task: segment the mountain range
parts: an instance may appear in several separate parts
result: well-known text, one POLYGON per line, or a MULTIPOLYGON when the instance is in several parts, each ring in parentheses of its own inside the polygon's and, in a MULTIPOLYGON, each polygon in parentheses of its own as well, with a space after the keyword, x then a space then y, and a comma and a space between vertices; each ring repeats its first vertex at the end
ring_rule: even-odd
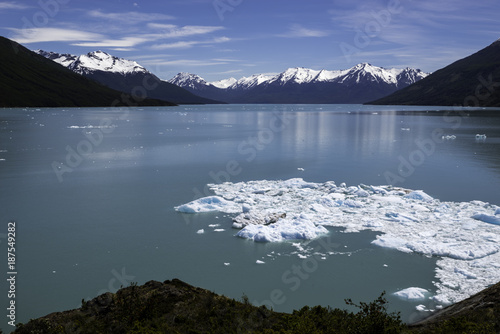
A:
POLYGON ((259 74, 239 79, 231 78, 214 82, 208 82, 196 74, 180 73, 168 81, 161 80, 137 62, 116 57, 100 50, 79 56, 36 50, 35 52, 64 66, 77 73, 99 82, 111 88, 131 93, 135 90, 144 91, 141 87, 154 86, 154 89, 147 90, 148 97, 181 103, 346 103, 364 103, 390 94, 424 78, 429 75, 417 69, 387 69, 363 63, 346 70, 331 71, 302 68, 290 68, 283 72, 275 75, 259 74))
POLYGON ((370 104, 387 105, 422 105, 499 107, 500 103, 500 39, 481 50, 465 58, 459 60, 435 72, 424 79, 406 88, 400 90, 386 97, 370 102, 370 104))
POLYGON ((402 69, 387 69, 366 63, 361 63, 349 69, 333 71, 325 70, 314 70, 306 68, 290 68, 283 72, 273 75, 259 74, 237 80, 232 78, 214 82, 207 82, 198 75, 187 73, 180 73, 168 81, 191 92, 200 96, 230 103, 363 103, 386 96, 424 78, 429 75, 417 69, 408 68, 402 69))
POLYGON ((131 94, 159 100, 170 101, 179 104, 195 104, 222 103, 220 102, 198 96, 180 87, 162 80, 142 66, 134 61, 119 58, 102 51, 96 51, 86 54, 78 56, 69 54, 63 54, 39 50, 35 50, 34 52, 63 66, 78 74, 98 82, 110 88, 131 94))
POLYGON ((136 105, 147 106, 174 105, 169 102, 149 99, 137 98, 109 88, 75 73, 31 51, 15 42, 0 36, 0 107, 81 107, 124 106, 136 105))

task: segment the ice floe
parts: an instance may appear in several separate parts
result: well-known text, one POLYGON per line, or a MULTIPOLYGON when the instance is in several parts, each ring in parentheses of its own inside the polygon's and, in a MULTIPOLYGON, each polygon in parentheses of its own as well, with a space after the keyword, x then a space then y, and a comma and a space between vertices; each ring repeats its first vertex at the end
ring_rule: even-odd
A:
POLYGON ((233 201, 229 201, 219 196, 209 196, 191 202, 180 206, 175 207, 175 210, 185 213, 193 213, 212 212, 217 211, 229 213, 236 213, 241 211, 241 204, 234 203, 233 201))
POLYGON ((345 234, 368 230, 380 232, 372 244, 405 252, 437 257, 435 286, 438 292, 431 298, 438 304, 445 305, 459 301, 500 280, 500 210, 498 206, 480 201, 460 202, 443 202, 420 190, 412 190, 388 186, 373 186, 361 185, 348 187, 344 182, 338 186, 332 181, 321 183, 307 182, 300 178, 280 181, 251 181, 247 182, 214 184, 208 185, 216 196, 205 197, 177 207, 176 210, 184 213, 219 212, 234 214, 233 227, 241 229, 236 236, 259 242, 281 242, 290 240, 313 239, 328 233, 327 226, 343 228, 345 234))
POLYGON ((411 287, 399 291, 392 294, 404 300, 413 301, 418 301, 423 300, 429 295, 429 291, 425 289, 416 287, 411 287))

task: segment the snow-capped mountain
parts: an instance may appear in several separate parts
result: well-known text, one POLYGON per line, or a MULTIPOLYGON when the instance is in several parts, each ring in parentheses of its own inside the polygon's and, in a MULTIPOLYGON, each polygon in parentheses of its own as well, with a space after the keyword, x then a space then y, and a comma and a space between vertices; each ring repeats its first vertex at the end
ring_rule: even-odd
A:
POLYGON ((36 50, 35 52, 60 64, 70 69, 79 74, 88 74, 97 71, 102 71, 123 74, 123 75, 135 73, 151 73, 140 65, 137 62, 116 57, 102 51, 96 51, 83 55, 77 56, 69 54, 60 54, 52 52, 48 52, 41 50, 36 50))
MULTIPOLYGON (((102 51, 96 51, 83 55, 77 56, 69 54, 62 54, 40 50, 36 50, 35 52, 66 67, 74 72, 89 78, 109 87, 117 90, 132 94, 147 94, 147 97, 182 104, 214 103, 218 102, 205 98, 199 97, 178 85, 171 84, 160 79, 145 68, 134 61, 121 58, 114 56, 102 51)), ((139 96, 143 98, 146 96, 139 96)))
POLYGON ((211 82, 212 85, 218 88, 224 89, 227 88, 232 85, 238 80, 232 77, 231 78, 225 79, 219 81, 211 82))
POLYGON ((169 83, 185 88, 189 88, 194 90, 199 89, 201 89, 206 86, 209 85, 204 79, 197 75, 183 72, 179 73, 175 77, 170 80, 168 80, 169 83))
POLYGON ((406 68, 402 69, 387 69, 366 63, 361 63, 349 69, 332 71, 326 70, 314 70, 300 67, 288 69, 282 73, 274 74, 259 74, 237 80, 233 78, 215 82, 208 82, 197 75, 186 73, 179 73, 168 82, 187 89, 196 94, 206 97, 234 103, 364 103, 385 96, 420 80, 429 75, 417 69, 406 68))

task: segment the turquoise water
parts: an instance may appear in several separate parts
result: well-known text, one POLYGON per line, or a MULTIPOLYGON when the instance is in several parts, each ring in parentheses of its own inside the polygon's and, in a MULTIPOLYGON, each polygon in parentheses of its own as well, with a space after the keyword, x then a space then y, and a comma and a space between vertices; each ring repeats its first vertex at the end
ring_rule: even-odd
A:
MULTIPOLYGON (((175 211, 173 207, 210 194, 205 185, 210 183, 303 177, 306 181, 380 185, 391 183, 405 188, 420 189, 442 201, 463 201, 480 200, 500 205, 500 118, 457 118, 438 116, 397 115, 394 110, 425 110, 434 108, 345 105, 213 105, 163 108, 95 109, 0 109, 0 227, 2 251, 6 253, 7 222, 16 221, 16 254, 17 274, 16 289, 17 321, 23 322, 56 311, 79 307, 82 300, 136 282, 179 278, 189 283, 235 298, 247 295, 252 303, 269 305, 279 311, 290 311, 301 306, 318 304, 345 307, 344 299, 371 301, 385 289, 392 310, 401 310, 404 321, 411 321, 420 316, 414 309, 419 304, 433 305, 430 301, 408 302, 392 297, 391 293, 412 286, 433 290, 435 259, 371 246, 376 232, 347 233, 331 228, 329 236, 301 243, 301 247, 324 249, 331 244, 333 254, 323 259, 315 257, 307 261, 298 257, 293 243, 263 244, 234 237, 230 214, 185 215, 175 211), (486 140, 476 140, 475 134, 487 134, 486 140), (456 135, 455 139, 441 139, 441 135, 456 135)), ((0 293, 6 296, 9 288, 4 281, 0 293)), ((10 330, 5 317, 0 328, 10 330)), ((5 310, 9 300, 1 298, 5 310)))

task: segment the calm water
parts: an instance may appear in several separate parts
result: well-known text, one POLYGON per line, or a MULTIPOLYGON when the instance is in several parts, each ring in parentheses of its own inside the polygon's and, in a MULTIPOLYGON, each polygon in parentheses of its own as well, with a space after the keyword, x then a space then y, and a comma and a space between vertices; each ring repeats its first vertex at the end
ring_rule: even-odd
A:
MULTIPOLYGON (((329 237, 302 243, 301 247, 322 248, 326 243, 335 244, 335 254, 324 259, 305 262, 296 255, 293 243, 261 244, 234 237, 236 230, 231 229, 231 217, 222 214, 184 215, 174 211, 173 207, 205 195, 207 183, 300 177, 313 182, 333 181, 350 185, 367 184, 378 185, 391 183, 411 189, 421 189, 443 201, 469 201, 477 199, 500 205, 500 118, 456 118, 437 116, 410 116, 382 113, 396 108, 392 107, 349 105, 221 105, 217 106, 186 106, 167 108, 97 109, 0 109, 0 219, 2 252, 6 253, 7 222, 17 221, 17 280, 16 290, 17 320, 22 322, 56 311, 79 307, 82 300, 138 282, 179 278, 189 283, 235 298, 246 294, 254 303, 265 303, 280 311, 318 304, 344 307, 343 299, 372 301, 385 289, 392 310, 401 310, 405 321, 416 320, 415 303, 402 301, 389 294, 412 285, 433 291, 435 259, 378 248, 370 244, 376 232, 348 234, 332 228, 329 237), (475 134, 487 134, 487 140, 476 140, 475 134), (455 135, 457 139, 441 140, 441 135, 455 135), (256 260, 264 260, 266 264, 256 264, 256 260), (304 270, 295 273, 297 265, 304 270), (205 234, 196 234, 203 227, 205 234)), ((0 294, 5 297, 9 288, 3 281, 0 294)), ((0 328, 10 330, 4 315, 0 328)), ((396 107, 397 109, 421 110, 426 108, 396 107)), ((2 307, 7 307, 8 299, 2 297, 2 307)))

